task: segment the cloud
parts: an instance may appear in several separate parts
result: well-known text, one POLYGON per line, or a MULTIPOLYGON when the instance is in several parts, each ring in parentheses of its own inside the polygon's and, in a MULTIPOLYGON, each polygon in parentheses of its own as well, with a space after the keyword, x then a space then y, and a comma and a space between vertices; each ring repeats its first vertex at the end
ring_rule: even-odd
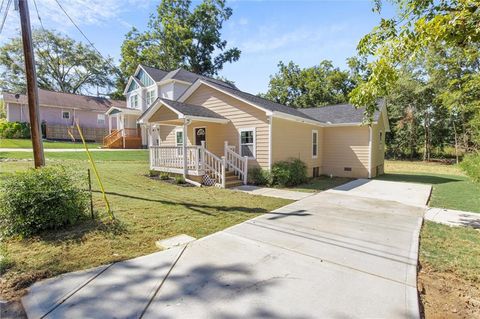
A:
MULTIPOLYGON (((75 23, 81 27, 84 26, 96 25, 100 26, 109 23, 119 23, 124 27, 129 25, 127 22, 121 19, 121 15, 133 9, 137 10, 148 7, 153 0, 58 0, 62 6, 75 23)), ((65 31, 74 27, 71 22, 61 9, 55 0, 36 0, 39 14, 45 27, 55 29, 61 31, 65 31)), ((6 26, 0 37, 0 41, 4 40, 18 34, 19 27, 18 12, 14 11, 12 6, 9 13, 6 26)), ((34 3, 30 1, 30 11, 31 23, 33 27, 39 27, 40 25, 35 8, 34 3)))
POLYGON ((264 26, 259 28, 256 32, 252 32, 253 36, 242 42, 238 41, 240 49, 244 52, 249 53, 265 53, 283 48, 294 47, 300 45, 312 44, 326 41, 339 34, 344 32, 348 29, 346 25, 337 25, 332 25, 320 28, 298 27, 292 30, 283 33, 277 26, 264 26))

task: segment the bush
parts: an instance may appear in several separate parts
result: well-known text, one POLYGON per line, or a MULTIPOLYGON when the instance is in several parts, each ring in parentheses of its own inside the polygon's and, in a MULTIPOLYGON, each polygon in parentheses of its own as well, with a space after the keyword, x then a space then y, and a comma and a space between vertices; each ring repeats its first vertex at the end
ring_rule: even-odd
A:
POLYGON ((177 176, 175 176, 175 183, 178 184, 186 184, 185 178, 183 176, 179 175, 177 176))
POLYGON ((170 178, 169 174, 165 172, 162 172, 160 175, 160 179, 163 180, 169 180, 170 178))
POLYGON ((480 153, 475 153, 477 154, 472 154, 465 156, 463 160, 460 165, 460 166, 470 178, 476 182, 480 182, 480 153))
POLYGON ((30 138, 30 128, 29 123, 12 122, 8 122, 4 119, 0 119, 0 138, 30 138))
POLYGON ((254 185, 270 185, 271 183, 271 176, 270 172, 259 167, 255 167, 251 169, 250 170, 248 174, 248 183, 254 185))
POLYGON ((62 166, 50 166, 39 169, 30 169, 26 171, 8 174, 3 179, 0 185, 0 229, 3 235, 19 235, 23 237, 27 237, 45 230, 56 229, 68 225, 74 224, 84 217, 88 207, 88 193, 81 189, 81 184, 77 175, 72 175, 62 166))
POLYGON ((305 164, 301 160, 297 159, 291 159, 289 160, 276 162, 272 167, 271 173, 272 177, 271 185, 287 186, 289 187, 298 185, 307 182, 307 168, 305 164))
POLYGON ((158 177, 160 174, 160 172, 155 170, 150 170, 149 172, 149 176, 152 177, 158 177))

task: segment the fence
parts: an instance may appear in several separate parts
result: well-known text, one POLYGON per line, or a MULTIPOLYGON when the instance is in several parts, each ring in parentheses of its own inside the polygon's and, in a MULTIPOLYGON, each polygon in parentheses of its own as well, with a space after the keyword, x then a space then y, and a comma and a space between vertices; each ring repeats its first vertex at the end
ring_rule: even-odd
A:
MULTIPOLYGON (((76 127, 72 126, 53 124, 46 124, 46 138, 48 139, 71 140, 71 136, 68 134, 69 130, 76 140, 81 141, 80 136, 76 127)), ((85 140, 89 141, 102 142, 104 137, 108 135, 108 128, 95 128, 81 127, 85 140)))

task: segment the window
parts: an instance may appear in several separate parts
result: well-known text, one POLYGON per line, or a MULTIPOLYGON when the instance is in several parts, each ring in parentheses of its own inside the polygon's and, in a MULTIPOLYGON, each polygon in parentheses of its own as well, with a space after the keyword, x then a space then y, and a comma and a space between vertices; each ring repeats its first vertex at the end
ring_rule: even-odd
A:
POLYGON ((253 129, 241 129, 240 132, 240 155, 243 156, 247 156, 250 158, 255 158, 255 130, 253 129))
POLYGON ((147 91, 146 96, 147 107, 151 106, 152 102, 153 103, 155 99, 155 91, 153 90, 149 91, 147 91))
POLYGON ((131 95, 130 98, 130 107, 133 108, 138 108, 138 96, 136 93, 135 95, 131 95))
POLYGON ((105 115, 103 114, 97 114, 97 124, 102 125, 106 124, 105 123, 105 115))
POLYGON ((62 111, 62 118, 65 119, 70 119, 70 112, 68 111, 62 111))
MULTIPOLYGON (((183 145, 183 131, 179 130, 177 130, 176 133, 176 146, 178 147, 182 147, 183 145)), ((181 148, 177 150, 177 154, 178 156, 182 156, 183 154, 183 148, 181 148)))
POLYGON ((318 154, 318 131, 314 130, 312 132, 312 158, 317 158, 318 154))

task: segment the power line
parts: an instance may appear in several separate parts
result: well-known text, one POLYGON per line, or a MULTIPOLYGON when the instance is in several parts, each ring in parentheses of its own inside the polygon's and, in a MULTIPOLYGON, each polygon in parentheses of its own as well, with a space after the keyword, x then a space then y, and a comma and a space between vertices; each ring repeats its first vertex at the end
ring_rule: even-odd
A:
POLYGON ((40 23, 42 29, 45 31, 45 29, 41 18, 39 13, 37 5, 36 0, 33 0, 34 5, 37 15, 37 17, 40 23))
MULTIPOLYGON (((5 23, 6 19, 8 15, 9 8, 11 4, 12 0, 8 0, 7 4, 6 5, 4 15, 2 21, 0 25, 0 34, 2 33, 5 23)), ((3 0, 2 3, 3 5, 3 0)))
POLYGON ((89 39, 86 35, 79 27, 72 18, 66 11, 63 7, 58 0, 55 0, 55 1, 60 8, 68 18, 71 22, 82 35, 87 41, 90 45, 100 56, 100 57, 112 67, 116 70, 118 70, 118 68, 112 64, 109 60, 107 60, 89 39))

